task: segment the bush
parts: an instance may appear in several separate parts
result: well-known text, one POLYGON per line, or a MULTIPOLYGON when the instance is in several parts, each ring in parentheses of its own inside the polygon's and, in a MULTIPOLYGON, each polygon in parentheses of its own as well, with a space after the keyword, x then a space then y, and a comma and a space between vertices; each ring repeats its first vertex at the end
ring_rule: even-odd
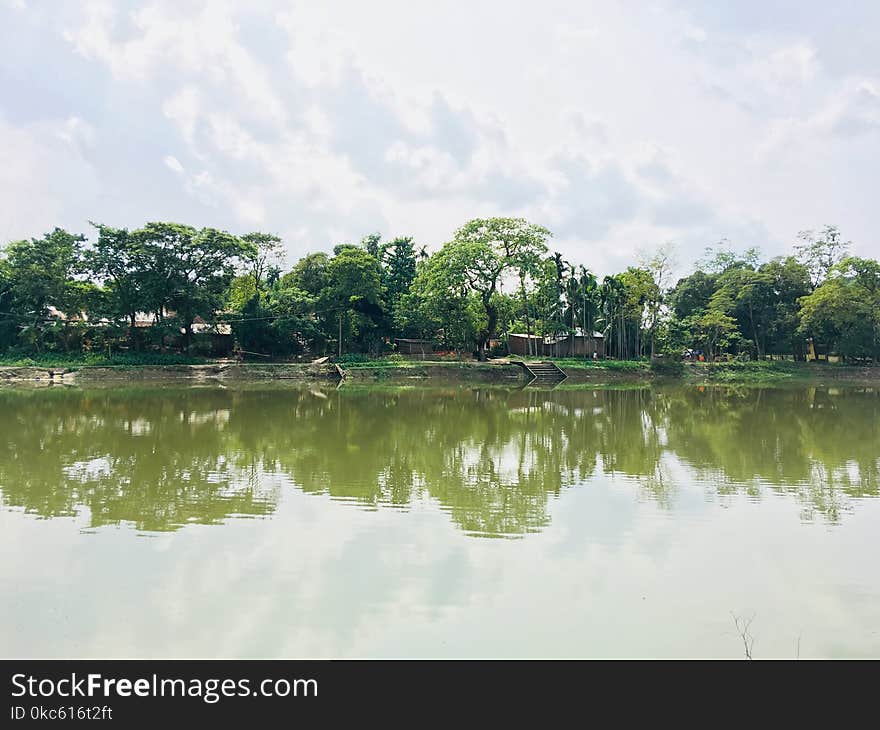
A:
POLYGON ((654 373, 661 376, 676 377, 681 377, 684 373, 684 365, 680 360, 661 358, 655 358, 650 365, 650 370, 654 373))
POLYGON ((347 353, 333 358, 333 361, 341 365, 363 363, 367 363, 371 362, 375 359, 369 355, 362 353, 347 353))
POLYGON ((8 353, 0 356, 0 366, 27 367, 78 367, 101 366, 150 366, 192 364, 200 364, 206 361, 202 358, 194 357, 182 354, 140 353, 131 352, 115 353, 110 355, 94 352, 96 353, 77 353, 65 354, 61 353, 19 354, 8 353))

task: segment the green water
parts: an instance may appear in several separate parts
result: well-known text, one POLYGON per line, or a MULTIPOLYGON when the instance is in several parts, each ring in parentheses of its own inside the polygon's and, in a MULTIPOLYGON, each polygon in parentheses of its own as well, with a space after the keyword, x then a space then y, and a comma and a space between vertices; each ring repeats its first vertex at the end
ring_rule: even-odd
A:
POLYGON ((437 388, 163 387, 0 389, 0 656, 139 657, 379 657, 744 656, 734 617, 749 620, 755 657, 880 656, 880 391, 869 388, 670 388, 518 390, 468 387, 437 388))

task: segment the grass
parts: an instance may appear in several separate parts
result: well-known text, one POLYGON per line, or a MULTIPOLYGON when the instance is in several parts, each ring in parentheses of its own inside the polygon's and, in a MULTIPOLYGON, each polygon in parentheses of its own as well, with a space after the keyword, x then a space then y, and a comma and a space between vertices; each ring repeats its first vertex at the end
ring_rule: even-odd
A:
MULTIPOLYGON (((587 358, 557 358, 549 357, 547 358, 529 358, 532 360, 544 361, 545 360, 553 362, 563 369, 597 369, 621 372, 635 372, 648 371, 650 368, 650 363, 645 360, 622 360, 598 359, 594 360, 587 358)), ((523 360, 527 363, 530 360, 523 360)))
POLYGON ((390 354, 385 356, 375 357, 359 354, 347 354, 332 360, 345 370, 360 369, 410 369, 428 366, 471 367, 488 365, 490 363, 481 363, 474 360, 444 358, 435 360, 430 354, 424 359, 417 356, 405 357, 399 354, 390 354))
POLYGON ((787 380, 814 379, 826 376, 845 378, 849 375, 857 375, 863 366, 854 366, 846 364, 820 363, 812 363, 777 360, 775 361, 756 361, 709 363, 690 363, 684 366, 685 377, 720 383, 750 383, 777 382, 787 380))
MULTIPOLYGON (((567 372, 594 371, 601 379, 601 373, 607 373, 609 378, 614 377, 642 381, 654 376, 679 379, 697 383, 750 384, 793 382, 824 379, 880 379, 880 367, 870 368, 870 373, 864 372, 867 366, 785 361, 736 361, 716 363, 683 362, 675 360, 662 360, 651 363, 646 360, 630 361, 576 358, 541 358, 554 362, 567 372)), ((95 353, 66 354, 54 352, 39 354, 0 354, 0 367, 31 367, 76 369, 94 367, 130 368, 206 364, 213 360, 183 354, 137 353, 130 352, 110 355, 95 353)), ((390 376, 394 371, 406 371, 410 374, 430 376, 437 373, 437 368, 445 368, 452 372, 498 367, 494 363, 444 357, 422 359, 392 354, 376 357, 360 354, 348 354, 334 360, 345 370, 372 370, 376 377, 390 376)), ((244 367, 269 368, 285 363, 249 363, 244 367)))
POLYGON ((190 356, 182 354, 142 353, 122 353, 109 355, 97 353, 43 353, 26 355, 18 354, 0 354, 0 366, 15 367, 79 368, 84 367, 129 367, 175 365, 203 364, 210 361, 204 358, 190 356))

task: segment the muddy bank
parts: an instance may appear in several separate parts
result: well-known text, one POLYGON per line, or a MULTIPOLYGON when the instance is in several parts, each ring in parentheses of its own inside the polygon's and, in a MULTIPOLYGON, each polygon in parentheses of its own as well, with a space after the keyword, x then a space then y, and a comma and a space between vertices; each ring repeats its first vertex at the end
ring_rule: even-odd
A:
POLYGON ((84 383, 171 380, 201 381, 212 380, 253 381, 283 380, 307 382, 312 381, 328 381, 402 383, 425 382, 524 383, 528 380, 522 368, 513 364, 474 363, 439 363, 397 364, 359 367, 342 370, 329 363, 317 365, 292 363, 258 364, 217 363, 213 364, 109 367, 98 366, 73 368, 19 367, 0 367, 0 383, 84 383))
POLYGON ((339 380, 339 375, 333 365, 314 366, 307 364, 252 364, 219 363, 215 364, 106 367, 59 368, 22 367, 0 367, 0 383, 29 382, 86 382, 168 380, 201 380, 218 379, 241 380, 291 380, 310 381, 318 379, 329 380, 339 380))
MULTIPOLYGON (((339 369, 332 363, 312 364, 290 363, 261 364, 255 363, 221 363, 190 365, 58 367, 0 367, 0 384, 113 383, 176 380, 200 382, 216 380, 221 381, 261 382, 274 380, 297 382, 335 382, 403 384, 430 383, 463 383, 524 385, 531 379, 521 367, 512 362, 396 362, 339 369)), ((674 375, 659 375, 647 367, 636 369, 619 369, 611 367, 563 367, 567 377, 563 382, 569 385, 588 384, 646 383, 657 380, 699 384, 803 382, 818 385, 833 383, 880 385, 880 366, 849 367, 812 364, 747 367, 719 363, 706 365, 687 365, 674 375)))
POLYGON ((346 382, 356 382, 411 383, 421 381, 492 383, 510 383, 515 384, 524 383, 528 380, 523 369, 517 365, 473 362, 451 363, 432 363, 407 364, 397 366, 357 367, 344 370, 344 378, 346 382))

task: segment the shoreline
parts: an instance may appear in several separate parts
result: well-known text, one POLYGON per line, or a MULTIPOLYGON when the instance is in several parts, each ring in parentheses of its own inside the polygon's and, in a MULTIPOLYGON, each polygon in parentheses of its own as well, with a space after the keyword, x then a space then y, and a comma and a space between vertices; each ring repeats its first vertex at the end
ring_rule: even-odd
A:
MULTIPOLYGON (((339 371, 333 363, 240 363, 220 362, 200 364, 161 365, 37 366, 0 366, 0 385, 21 383, 70 384, 108 382, 112 383, 179 380, 192 382, 229 381, 261 382, 279 380, 305 383, 314 381, 401 384, 422 382, 526 385, 529 379, 522 367, 510 361, 464 362, 406 360, 358 364, 339 371)), ((801 383, 807 385, 822 385, 828 383, 862 385, 880 385, 880 366, 782 362, 722 363, 684 363, 674 372, 654 371, 644 362, 604 361, 600 364, 559 363, 567 375, 563 385, 669 382, 700 385, 801 383)))

